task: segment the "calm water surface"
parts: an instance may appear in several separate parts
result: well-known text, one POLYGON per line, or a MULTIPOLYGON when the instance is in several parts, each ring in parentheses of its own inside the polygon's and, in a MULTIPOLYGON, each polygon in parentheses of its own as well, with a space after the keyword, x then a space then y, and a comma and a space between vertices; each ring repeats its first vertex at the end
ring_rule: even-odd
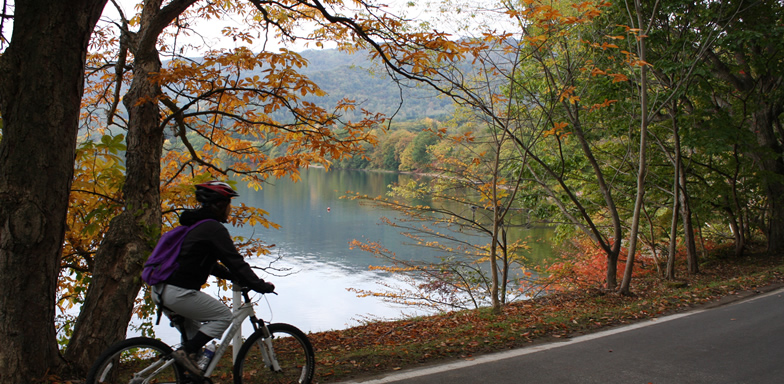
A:
MULTIPOLYGON (((258 314, 267 321, 292 323, 306 332, 315 332, 348 328, 366 320, 395 319, 410 315, 426 313, 421 310, 389 304, 376 298, 358 297, 347 288, 381 290, 379 283, 399 284, 395 277, 385 273, 368 270, 369 265, 378 265, 382 262, 369 253, 350 249, 349 242, 355 239, 380 242, 400 257, 416 259, 431 257, 425 249, 404 244, 406 239, 393 228, 380 224, 380 217, 396 218, 398 213, 359 203, 355 200, 339 199, 349 191, 374 196, 385 195, 388 185, 408 176, 399 174, 336 170, 311 169, 302 171, 302 180, 296 183, 287 179, 278 180, 259 191, 240 189, 239 202, 266 210, 269 214, 268 219, 282 226, 279 230, 261 227, 228 227, 234 236, 258 237, 268 244, 274 244, 272 255, 256 257, 247 260, 253 265, 266 268, 278 255, 283 259, 272 264, 275 268, 289 271, 271 273, 256 271, 260 276, 276 285, 277 296, 270 295, 257 306, 258 314)), ((210 286, 206 291, 219 296, 231 296, 210 286)), ((157 333, 165 333, 165 327, 157 327, 157 333)), ((543 246, 540 252, 548 252, 549 247, 543 246)))

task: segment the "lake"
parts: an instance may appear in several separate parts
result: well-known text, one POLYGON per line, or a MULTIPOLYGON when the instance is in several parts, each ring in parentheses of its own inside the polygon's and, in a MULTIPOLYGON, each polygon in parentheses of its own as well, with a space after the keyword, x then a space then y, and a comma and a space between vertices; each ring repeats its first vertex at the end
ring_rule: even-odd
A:
MULTIPOLYGON (((240 195, 235 202, 264 209, 269 213, 268 219, 280 225, 281 229, 268 229, 261 226, 251 227, 228 227, 233 236, 258 237, 268 244, 274 244, 271 255, 247 259, 251 265, 264 267, 277 257, 283 258, 274 264, 275 268, 291 270, 287 276, 257 271, 259 276, 275 284, 278 295, 266 295, 268 306, 263 298, 257 309, 258 315, 268 321, 292 323, 307 333, 347 328, 369 320, 396 319, 407 316, 427 313, 419 309, 390 304, 373 297, 359 297, 346 289, 382 290, 381 284, 399 284, 398 280, 388 273, 368 270, 370 265, 382 265, 381 261, 368 252, 349 249, 349 242, 355 239, 378 241, 402 258, 419 259, 433 256, 424 248, 405 244, 406 238, 399 234, 397 229, 381 224, 380 217, 396 218, 400 213, 361 203, 357 200, 339 199, 349 191, 370 196, 386 195, 389 185, 413 176, 403 174, 341 170, 326 170, 314 168, 302 170, 301 181, 295 183, 288 179, 276 180, 259 191, 238 188, 240 195)), ((528 229, 526 234, 536 237, 548 237, 552 232, 547 229, 528 229)), ((213 285, 205 290, 217 296, 230 296, 230 293, 220 292, 213 285)), ((539 243, 533 252, 549 253, 549 246, 539 243)), ((166 333, 166 327, 158 326, 155 332, 166 333)))

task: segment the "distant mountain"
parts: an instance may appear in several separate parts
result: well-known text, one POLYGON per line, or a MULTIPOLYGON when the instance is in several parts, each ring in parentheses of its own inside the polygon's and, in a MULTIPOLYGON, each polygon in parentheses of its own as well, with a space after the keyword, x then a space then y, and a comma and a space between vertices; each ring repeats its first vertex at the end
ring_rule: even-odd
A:
MULTIPOLYGON (((451 100, 439 96, 438 93, 428 88, 410 86, 401 88, 389 78, 384 69, 373 63, 364 52, 349 54, 333 48, 323 50, 306 50, 298 53, 308 61, 308 66, 297 70, 307 76, 328 94, 323 97, 309 97, 305 100, 313 102, 327 109, 333 108, 343 98, 355 100, 358 106, 357 111, 344 113, 344 119, 358 120, 362 118, 360 107, 375 113, 382 113, 390 117, 395 113, 394 120, 398 122, 420 120, 426 117, 437 119, 450 115, 454 108, 451 100)), ((288 121, 285 111, 271 114, 273 118, 279 121, 288 121)), ((127 115, 121 102, 117 113, 123 116, 127 115)), ((245 74, 263 76, 260 69, 245 74)), ((83 134, 87 133, 86 126, 79 131, 83 134)), ((190 60, 200 61, 199 57, 190 60)), ((87 123, 90 127, 95 123, 87 123)))
POLYGON ((349 54, 333 49, 327 50, 307 50, 299 53, 309 62, 308 67, 299 70, 321 87, 329 96, 310 100, 325 105, 332 106, 343 98, 354 99, 360 107, 373 112, 379 112, 390 116, 398 110, 394 120, 400 121, 421 119, 426 117, 439 118, 449 114, 453 111, 453 105, 451 100, 439 97, 438 93, 428 88, 411 86, 400 87, 390 79, 385 70, 369 60, 366 53, 349 54))

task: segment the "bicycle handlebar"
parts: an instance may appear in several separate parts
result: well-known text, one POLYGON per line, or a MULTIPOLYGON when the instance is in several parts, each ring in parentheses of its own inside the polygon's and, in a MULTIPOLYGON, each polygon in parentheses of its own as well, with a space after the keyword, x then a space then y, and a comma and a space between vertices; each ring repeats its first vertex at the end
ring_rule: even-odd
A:
MULTIPOLYGON (((232 290, 241 292, 244 299, 246 303, 250 303, 251 301, 249 294, 249 292, 253 290, 252 289, 246 286, 239 285, 235 284, 232 290)), ((273 291, 274 292, 268 292, 272 294, 278 295, 278 293, 273 291)), ((259 292, 258 293, 262 294, 262 295, 267 293, 259 292)))

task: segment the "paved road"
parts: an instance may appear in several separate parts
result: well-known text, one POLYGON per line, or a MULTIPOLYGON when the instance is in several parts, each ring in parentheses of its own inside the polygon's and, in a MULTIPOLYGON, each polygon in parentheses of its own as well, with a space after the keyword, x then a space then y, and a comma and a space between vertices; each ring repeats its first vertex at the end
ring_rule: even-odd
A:
POLYGON ((571 383, 634 384, 683 384, 687 383, 734 384, 784 384, 784 288, 746 300, 717 308, 671 316, 636 324, 631 326, 575 338, 560 342, 483 356, 471 361, 464 361, 422 369, 395 373, 362 382, 368 384, 395 383, 418 384, 514 383, 561 384, 571 383))

